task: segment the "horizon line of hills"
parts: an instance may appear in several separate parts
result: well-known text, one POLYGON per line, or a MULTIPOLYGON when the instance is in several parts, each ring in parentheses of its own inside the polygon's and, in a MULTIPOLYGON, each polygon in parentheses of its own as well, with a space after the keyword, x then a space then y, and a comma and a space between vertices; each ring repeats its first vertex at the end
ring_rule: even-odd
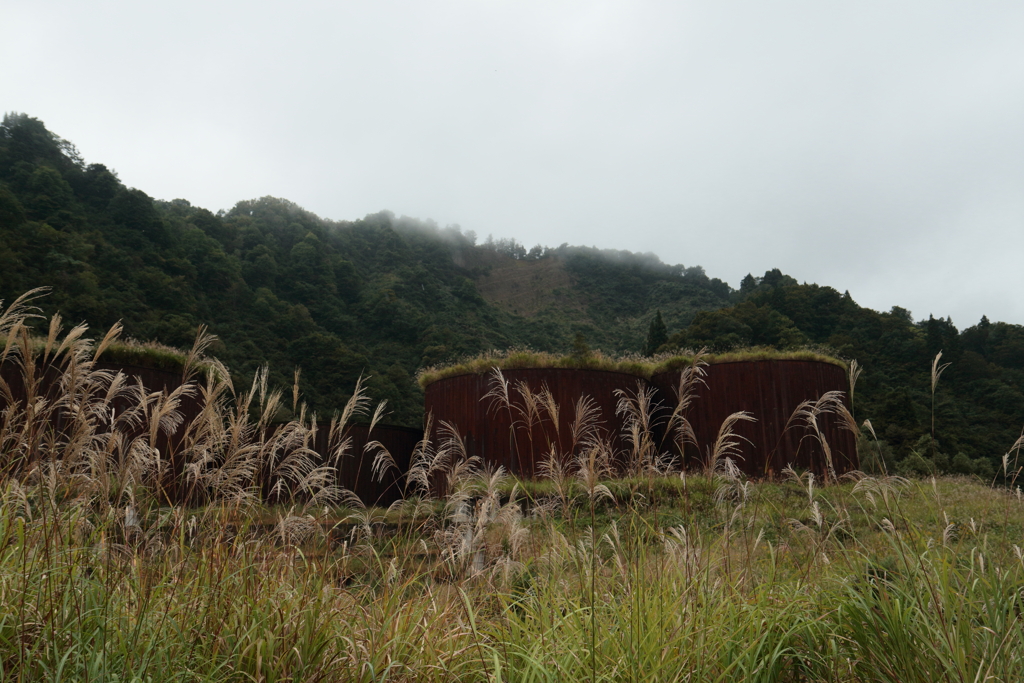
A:
POLYGON ((220 338, 212 350, 244 382, 266 363, 273 383, 290 387, 294 366, 302 367, 304 400, 322 415, 342 407, 359 375, 368 375, 371 396, 388 400, 392 423, 417 426, 422 421, 422 393, 413 378, 419 368, 490 350, 520 346, 558 353, 569 352, 579 340, 613 354, 678 348, 768 346, 782 349, 821 344, 865 367, 855 391, 855 415, 870 419, 881 442, 871 447, 891 469, 991 474, 1024 425, 1024 326, 986 320, 959 331, 948 318, 914 321, 906 309, 874 312, 828 286, 800 283, 776 269, 743 280, 738 291, 696 266, 667 265, 654 255, 571 246, 525 248, 512 238, 477 244, 474 234, 382 211, 354 221, 327 221, 286 200, 263 197, 215 214, 183 200, 158 201, 124 184, 102 164, 86 164, 72 145, 26 114, 7 114, 0 126, 0 299, 8 302, 37 285, 52 287, 41 308, 102 329, 122 320, 127 336, 187 348, 202 323, 220 338), (935 399, 936 445, 932 448, 930 362, 939 351, 952 364, 941 378, 935 399))

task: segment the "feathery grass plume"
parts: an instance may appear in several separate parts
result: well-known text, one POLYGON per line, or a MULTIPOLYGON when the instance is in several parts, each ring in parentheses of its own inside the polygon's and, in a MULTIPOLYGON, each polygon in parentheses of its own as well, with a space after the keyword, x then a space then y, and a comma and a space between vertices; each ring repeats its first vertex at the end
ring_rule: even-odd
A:
POLYGON ((878 506, 877 496, 881 499, 886 511, 891 513, 900 496, 910 485, 910 480, 894 475, 886 475, 882 476, 866 476, 857 481, 851 491, 856 494, 863 493, 874 507, 878 506))
POLYGON ((307 543, 323 534, 323 529, 316 519, 309 515, 294 514, 295 510, 294 505, 287 513, 279 516, 277 525, 277 533, 281 545, 287 547, 296 547, 307 543))
POLYGON ((809 470, 799 474, 791 465, 787 465, 782 471, 784 479, 796 483, 802 487, 806 487, 809 504, 814 502, 814 472, 809 470), (806 485, 803 483, 806 478, 806 485))
POLYGON ((293 414, 297 409, 300 393, 300 385, 301 367, 296 366, 293 373, 292 398, 292 410, 293 414))
POLYGON ((570 507, 571 489, 573 478, 573 469, 576 459, 571 451, 568 457, 554 449, 550 449, 544 454, 537 466, 537 473, 540 478, 550 483, 554 490, 554 496, 547 501, 541 502, 535 500, 534 511, 540 514, 559 511, 565 514, 570 507))
MULTIPOLYGON (((63 330, 61 323, 61 317, 58 312, 51 317, 42 355, 42 362, 45 363, 50 360, 50 354, 60 334, 63 330)), ((82 336, 80 332, 78 336, 82 336)))
POLYGON ((448 500, 445 507, 449 509, 460 505, 471 497, 475 490, 477 469, 480 464, 480 457, 470 456, 466 449, 465 442, 455 426, 443 420, 439 428, 439 445, 429 472, 432 480, 435 473, 443 477, 443 484, 448 500))
MULTIPOLYGON (((381 482, 389 469, 399 470, 398 466, 390 452, 379 440, 367 441, 364 447, 364 456, 370 456, 372 464, 371 474, 376 481, 381 482)), ((374 430, 381 419, 385 416, 386 400, 382 400, 377 405, 372 416, 368 431, 368 436, 372 436, 374 430)))
MULTIPOLYGON (((518 406, 513 406, 509 381, 505 378, 501 368, 496 365, 489 370, 490 376, 489 384, 491 388, 480 400, 487 403, 487 414, 496 414, 502 410, 506 412, 511 425, 509 432, 510 445, 515 456, 519 475, 523 472, 522 461, 517 435, 517 419, 514 415, 514 411, 522 416, 522 408, 518 406)), ((532 424, 527 429, 532 451, 532 424)))
POLYGON ((588 447, 600 439, 600 428, 602 424, 599 408, 593 398, 588 395, 581 395, 573 405, 573 419, 570 425, 571 441, 569 455, 575 454, 580 447, 588 447))
MULTIPOLYGON (((383 481, 388 470, 396 470, 400 469, 391 454, 379 440, 368 441, 362 449, 362 453, 371 456, 373 464, 372 475, 378 481, 383 481)), ((377 425, 385 415, 384 411, 387 407, 387 400, 383 400, 378 403, 373 417, 370 421, 370 428, 367 434, 372 436, 377 425)))
POLYGON ((745 480, 742 472, 737 466, 734 460, 729 457, 723 457, 715 474, 716 485, 713 496, 717 504, 722 505, 726 503, 732 503, 734 507, 734 518, 746 502, 752 490, 750 482, 745 480))
POLYGON ((553 440, 549 439, 549 447, 552 442, 558 445, 560 434, 560 413, 559 406, 548 386, 543 382, 540 392, 537 395, 537 400, 539 411, 546 413, 548 421, 552 424, 555 432, 555 436, 553 440))
POLYGON ((205 353, 210 346, 218 339, 216 335, 210 334, 206 325, 200 325, 197 329, 196 335, 192 346, 186 354, 182 367, 182 379, 183 383, 188 383, 193 379, 201 368, 205 361, 205 353))
MULTIPOLYGON (((541 413, 541 397, 539 392, 534 392, 526 381, 520 380, 514 384, 514 393, 519 397, 521 401, 512 401, 511 406, 518 413, 518 417, 512 421, 512 429, 521 428, 526 432, 529 441, 531 454, 534 448, 534 430, 535 426, 541 425, 542 418, 541 413)), ((522 472, 521 457, 519 465, 522 472)), ((517 458, 521 455, 517 452, 517 458)))
POLYGON ((835 411, 838 417, 839 426, 844 429, 851 432, 856 436, 860 436, 860 428, 851 411, 846 407, 845 403, 840 402, 836 406, 835 411))
POLYGON ((0 336, 5 338, 3 351, 0 355, 0 363, 5 362, 14 344, 18 334, 28 320, 43 317, 40 313, 41 309, 31 303, 49 293, 50 287, 40 287, 28 291, 17 298, 4 311, 2 307, 4 302, 0 300, 0 324, 0 336))
POLYGON ((940 350, 932 361, 930 374, 931 378, 931 417, 931 449, 933 461, 936 454, 935 427, 935 395, 939 379, 944 371, 951 363, 939 364, 942 356, 942 351, 940 350))
POLYGON ((934 394, 938 384, 939 379, 946 368, 948 368, 951 363, 945 363, 940 365, 940 361, 943 354, 941 349, 934 358, 931 365, 931 370, 930 374, 931 378, 931 392, 934 394))
MULTIPOLYGON (((1024 466, 1019 465, 1020 450, 1024 445, 1024 429, 1021 434, 1010 448, 1001 458, 1001 468, 1005 486, 1006 484, 1011 490, 1024 468, 1024 466), (1013 453, 1013 463, 1011 471, 1010 457, 1013 453)), ((994 486, 999 476, 998 472, 993 476, 992 486, 994 486)))
POLYGON ((741 422, 756 422, 756 417, 745 411, 738 411, 727 416, 721 425, 715 442, 712 447, 708 450, 704 465, 705 473, 709 481, 723 467, 725 458, 731 459, 742 458, 739 450, 741 441, 750 441, 734 432, 734 427, 741 422))
POLYGON ((816 400, 807 400, 800 403, 789 418, 786 429, 795 422, 802 422, 809 433, 804 435, 801 439, 812 438, 817 441, 822 449, 826 465, 826 481, 832 480, 836 478, 835 470, 831 448, 821 429, 820 419, 821 415, 839 413, 842 422, 841 407, 845 410, 843 403, 844 392, 838 391, 828 391, 816 400))
MULTIPOLYGON (((1004 456, 1008 464, 1010 453, 1014 453, 1014 468, 1018 467, 1019 458, 1021 449, 1024 448, 1024 434, 1021 434, 1004 456)), ((1004 466, 1004 473, 1006 469, 1006 466, 1004 466)))
POLYGON ((406 473, 406 496, 413 494, 427 498, 431 497, 431 481, 432 467, 437 455, 431 436, 433 432, 434 419, 432 413, 428 413, 425 419, 424 436, 415 446, 410 457, 410 465, 406 473))
POLYGON ((609 446, 605 443, 598 442, 588 447, 576 456, 576 476, 589 500, 594 503, 603 498, 614 501, 614 497, 610 489, 602 482, 610 478, 614 472, 612 455, 609 446))
POLYGON ((666 436, 671 435, 680 454, 685 454, 687 445, 698 448, 697 437, 687 416, 688 412, 700 386, 707 386, 705 378, 707 374, 707 351, 706 346, 695 353, 690 364, 681 370, 678 385, 673 388, 676 398, 676 404, 668 419, 666 427, 666 436))
POLYGON ((486 393, 482 399, 488 402, 488 410, 497 410, 501 408, 511 409, 511 402, 509 390, 509 382, 504 376, 500 367, 493 367, 490 372, 491 377, 490 382, 491 389, 486 393))
POLYGON ((505 578, 520 565, 515 560, 528 532, 520 526, 521 512, 517 501, 518 485, 514 485, 507 504, 501 505, 501 493, 508 476, 503 467, 493 468, 487 465, 476 474, 479 497, 468 520, 472 528, 465 550, 472 559, 472 573, 481 574, 489 565, 505 578))
POLYGON ((315 414, 308 425, 302 419, 286 423, 259 439, 260 449, 256 457, 262 464, 260 478, 274 483, 273 496, 279 500, 294 503, 298 497, 304 497, 313 508, 336 502, 341 492, 336 483, 336 468, 329 462, 318 465, 319 456, 311 447, 315 432, 315 414))
MULTIPOLYGON (((328 439, 329 465, 333 468, 334 476, 338 477, 345 467, 346 459, 351 453, 353 439, 350 432, 350 426, 354 419, 366 415, 372 402, 366 391, 365 379, 360 375, 353 391, 341 413, 333 415, 328 430, 328 439)), ((372 435, 372 431, 385 414, 386 401, 381 401, 376 407, 372 415, 368 435, 372 435)), ((358 454, 358 463, 354 479, 359 482, 364 463, 367 459, 369 448, 374 446, 372 441, 365 447, 363 453, 358 454)), ((375 470, 375 459, 371 459, 370 472, 373 477, 375 470)))
POLYGON ((111 345, 117 341, 123 332, 123 326, 119 320, 110 328, 95 350, 92 360, 97 361, 100 357, 111 345))
POLYGON ((654 399, 655 389, 638 381, 636 392, 632 394, 620 389, 615 390, 616 404, 616 415, 623 418, 622 437, 628 447, 626 455, 626 470, 630 475, 653 474, 660 473, 661 459, 658 452, 654 431, 658 425, 656 414, 661 407, 654 399))
POLYGON ((444 514, 449 522, 448 526, 437 531, 434 539, 438 543, 441 559, 452 577, 465 573, 476 575, 484 571, 487 559, 483 543, 489 523, 496 517, 500 502, 498 496, 500 485, 505 476, 503 468, 478 470, 479 459, 467 455, 460 434, 449 424, 442 422, 440 430, 442 440, 438 451, 444 452, 440 459, 447 464, 445 468, 447 498, 444 505, 444 514))
POLYGON ((854 404, 855 388, 863 369, 858 363, 856 359, 854 359, 849 362, 848 370, 849 392, 849 396, 851 407, 852 408, 854 404))
POLYGON ((883 474, 888 474, 887 467, 879 440, 871 422, 869 419, 865 419, 861 426, 867 429, 875 443, 878 454, 879 461, 882 465, 883 474))
POLYGON ((396 471, 401 470, 390 451, 378 440, 373 440, 366 443, 364 447, 364 453, 372 459, 372 468, 371 473, 374 480, 382 482, 389 471, 396 471))

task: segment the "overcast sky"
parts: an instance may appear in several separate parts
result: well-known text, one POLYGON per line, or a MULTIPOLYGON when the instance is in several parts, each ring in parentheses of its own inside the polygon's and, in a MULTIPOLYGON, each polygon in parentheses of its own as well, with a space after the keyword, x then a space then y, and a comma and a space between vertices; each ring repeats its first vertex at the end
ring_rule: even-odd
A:
POLYGON ((4 0, 0 54, 0 109, 28 113, 76 144, 87 161, 105 163, 126 183, 161 199, 183 198, 215 211, 264 194, 287 198, 324 217, 349 220, 383 209, 535 245, 580 244, 655 253, 668 263, 697 264, 736 287, 743 275, 778 267, 800 280, 847 289, 859 303, 883 311, 900 304, 919 318, 948 315, 963 329, 982 317, 1024 324, 1024 1, 924 1, 570 2, 544 1, 192 2, 4 0))

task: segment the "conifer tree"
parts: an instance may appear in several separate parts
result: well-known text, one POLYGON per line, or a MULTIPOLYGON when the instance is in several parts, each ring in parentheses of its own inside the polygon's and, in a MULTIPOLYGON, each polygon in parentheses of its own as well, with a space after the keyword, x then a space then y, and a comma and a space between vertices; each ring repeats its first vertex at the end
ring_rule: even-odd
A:
POLYGON ((645 356, 653 356, 657 349, 668 341, 668 337, 667 328, 663 320, 660 309, 659 309, 651 323, 649 328, 646 345, 644 353, 645 356))

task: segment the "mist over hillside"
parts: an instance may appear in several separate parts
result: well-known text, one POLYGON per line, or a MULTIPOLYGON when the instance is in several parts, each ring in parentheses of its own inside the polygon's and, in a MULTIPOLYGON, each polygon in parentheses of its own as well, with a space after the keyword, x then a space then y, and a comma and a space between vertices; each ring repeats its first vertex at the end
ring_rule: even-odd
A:
POLYGON ((388 399, 394 421, 411 425, 420 421, 421 401, 413 377, 418 368, 491 349, 524 346, 553 351, 567 350, 578 333, 593 347, 612 353, 641 351, 647 327, 658 307, 673 327, 685 326, 696 312, 727 305, 731 290, 696 267, 667 266, 652 256, 569 247, 528 252, 510 240, 477 244, 475 236, 384 211, 355 221, 327 221, 286 200, 269 197, 237 203, 230 211, 215 214, 181 199, 157 202, 139 189, 125 187, 108 167, 83 161, 72 145, 47 130, 42 122, 23 115, 7 115, 0 133, 0 297, 8 301, 34 286, 53 287, 43 304, 47 312, 60 310, 67 320, 105 327, 121 320, 130 336, 186 347, 202 323, 222 340, 213 351, 244 379, 266 362, 274 381, 288 386, 295 366, 302 367, 305 398, 316 411, 337 410, 360 375, 369 376, 373 395, 388 399))
POLYGON ((0 127, 0 298, 8 301, 36 286, 53 288, 42 304, 45 313, 60 311, 68 322, 87 321, 95 330, 122 321, 129 336, 187 347, 203 324, 221 339, 212 350, 245 383, 265 363, 275 384, 290 387, 295 367, 301 367, 303 399, 316 411, 327 414, 342 406, 359 376, 368 376, 371 395, 389 401, 390 422, 415 426, 422 420, 422 394, 413 379, 417 369, 489 350, 525 345, 542 351, 569 352, 579 334, 590 347, 610 353, 640 353, 649 345, 653 319, 660 313, 667 339, 660 350, 707 347, 719 350, 754 345, 786 348, 823 344, 865 367, 855 392, 856 417, 870 420, 880 440, 871 449, 886 464, 913 471, 991 472, 1024 423, 1024 328, 985 319, 961 332, 947 319, 914 320, 904 308, 881 313, 857 305, 852 296, 825 286, 802 284, 775 269, 745 279, 737 291, 697 266, 667 265, 654 255, 565 245, 525 247, 512 239, 478 241, 477 235, 384 211, 351 221, 325 220, 287 200, 268 197, 238 202, 230 211, 213 213, 182 199, 161 202, 125 185, 103 164, 85 162, 73 146, 27 115, 9 114, 0 127), (951 364, 932 395, 928 368, 938 352, 951 364), (933 399, 937 425, 934 445, 929 430, 933 399))

